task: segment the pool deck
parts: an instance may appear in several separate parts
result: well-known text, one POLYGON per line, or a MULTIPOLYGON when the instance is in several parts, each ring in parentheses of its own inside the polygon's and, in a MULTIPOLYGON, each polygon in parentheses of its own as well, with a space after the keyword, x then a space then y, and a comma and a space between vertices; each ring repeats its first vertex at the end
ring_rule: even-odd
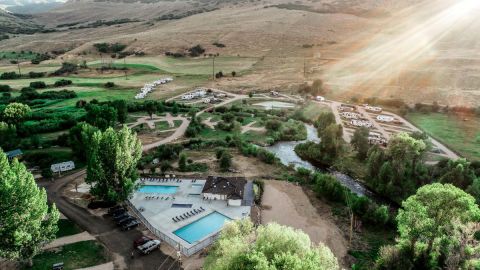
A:
POLYGON ((217 200, 211 201, 203 200, 200 195, 206 180, 197 180, 193 183, 191 179, 181 179, 181 183, 176 180, 158 181, 149 181, 141 182, 142 185, 155 185, 178 186, 176 194, 159 194, 135 192, 130 200, 133 206, 138 210, 142 209, 141 214, 149 223, 159 231, 182 245, 183 247, 188 248, 217 233, 218 231, 207 235, 198 241, 191 244, 174 234, 173 232, 180 228, 216 211, 234 220, 244 218, 250 215, 251 206, 228 206, 226 201, 217 200), (203 207, 205 211, 185 219, 175 223, 172 218, 199 208, 203 207), (192 208, 176 208, 171 206, 174 204, 192 204, 192 208), (147 196, 154 196, 154 199, 146 199, 147 196))

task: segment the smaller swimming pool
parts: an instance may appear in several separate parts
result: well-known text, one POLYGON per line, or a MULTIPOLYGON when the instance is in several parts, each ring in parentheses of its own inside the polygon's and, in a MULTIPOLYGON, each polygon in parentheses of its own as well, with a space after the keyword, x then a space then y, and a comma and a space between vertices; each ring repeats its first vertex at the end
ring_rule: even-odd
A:
POLYGON ((192 206, 192 204, 179 204, 175 203, 170 206, 173 208, 191 208, 192 206))
POLYGON ((187 225, 182 227, 175 231, 173 233, 187 242, 191 244, 197 241, 202 239, 208 235, 219 231, 227 221, 230 221, 231 219, 215 211, 187 225))
POLYGON ((175 194, 178 188, 178 186, 158 185, 142 185, 138 190, 138 192, 143 193, 150 193, 169 194, 175 194))

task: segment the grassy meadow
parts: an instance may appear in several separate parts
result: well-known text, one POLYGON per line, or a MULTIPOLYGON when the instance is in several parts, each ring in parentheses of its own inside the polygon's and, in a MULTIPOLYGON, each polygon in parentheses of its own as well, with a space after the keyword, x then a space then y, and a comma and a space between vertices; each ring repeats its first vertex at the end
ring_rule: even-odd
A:
POLYGON ((480 160, 480 118, 473 116, 464 116, 451 114, 431 113, 427 114, 421 113, 410 113, 407 118, 420 128, 436 139, 444 143, 452 149, 468 159, 475 160, 480 160))

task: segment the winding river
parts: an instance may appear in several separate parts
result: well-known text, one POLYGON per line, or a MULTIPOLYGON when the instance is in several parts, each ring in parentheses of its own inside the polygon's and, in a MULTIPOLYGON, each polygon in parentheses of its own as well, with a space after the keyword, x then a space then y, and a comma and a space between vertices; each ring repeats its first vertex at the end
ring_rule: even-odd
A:
MULTIPOLYGON (((286 165, 293 164, 296 168, 301 167, 312 170, 325 172, 325 170, 314 166, 310 162, 303 160, 296 154, 294 150, 295 146, 301 143, 308 141, 319 142, 320 140, 317 134, 317 130, 314 126, 306 124, 307 134, 307 140, 301 141, 297 141, 279 142, 273 145, 265 148, 273 153, 275 153, 282 163, 286 165)), ((337 171, 328 171, 343 185, 358 195, 365 196, 375 199, 377 196, 363 185, 356 180, 345 174, 341 173, 337 171)))

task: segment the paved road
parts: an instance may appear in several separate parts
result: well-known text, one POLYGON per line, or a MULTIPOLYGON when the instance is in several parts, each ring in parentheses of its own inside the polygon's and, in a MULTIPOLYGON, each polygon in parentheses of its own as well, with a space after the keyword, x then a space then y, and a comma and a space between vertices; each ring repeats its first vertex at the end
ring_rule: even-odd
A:
POLYGON ((158 250, 147 256, 141 256, 136 252, 134 259, 130 259, 133 241, 142 234, 138 228, 127 232, 121 231, 108 216, 101 217, 90 214, 87 210, 69 202, 62 194, 62 191, 65 186, 76 178, 85 176, 86 170, 82 170, 71 175, 58 179, 53 182, 43 182, 38 185, 44 186, 47 191, 49 201, 54 202, 59 210, 67 217, 79 225, 79 226, 95 236, 97 240, 104 244, 111 253, 115 265, 115 269, 137 269, 166 270, 181 269, 172 257, 167 256, 158 250), (160 264, 163 267, 159 268, 160 264))

